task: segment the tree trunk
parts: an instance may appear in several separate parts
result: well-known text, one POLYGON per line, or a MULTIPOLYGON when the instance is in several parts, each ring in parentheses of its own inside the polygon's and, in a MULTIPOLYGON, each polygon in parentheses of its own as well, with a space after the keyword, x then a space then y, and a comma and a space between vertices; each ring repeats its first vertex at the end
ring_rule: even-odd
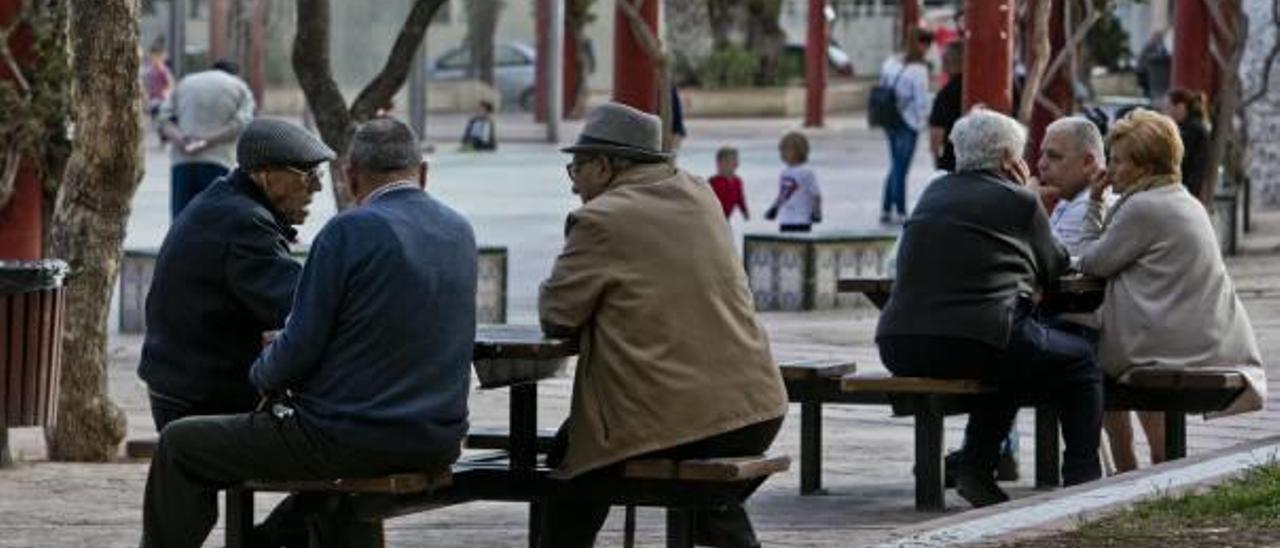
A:
POLYGON ((585 31, 585 26, 595 19, 592 9, 595 0, 567 0, 566 5, 566 20, 565 24, 566 44, 572 44, 574 48, 571 60, 575 65, 573 73, 577 75, 573 89, 565 90, 566 97, 573 99, 564 111, 565 118, 578 119, 584 115, 590 92, 589 85, 590 76, 595 68, 591 45, 585 31))
POLYGON ((416 0, 381 71, 364 88, 349 108, 332 74, 329 31, 331 21, 329 0, 297 0, 297 30, 293 44, 292 63, 295 74, 313 115, 322 140, 339 155, 331 165, 333 191, 338 210, 344 210, 355 204, 349 187, 342 174, 351 137, 357 124, 372 118, 379 108, 384 107, 405 83, 412 63, 424 37, 427 26, 438 10, 448 0, 416 0))
POLYGON ((495 84, 494 65, 494 40, 500 12, 504 4, 501 0, 471 0, 467 5, 468 23, 466 41, 471 54, 467 75, 491 86, 495 84))
POLYGON ((107 319, 112 290, 115 284, 131 201, 142 176, 142 140, 141 93, 138 82, 139 0, 72 0, 70 26, 73 66, 74 149, 56 202, 53 227, 54 256, 68 261, 74 277, 67 283, 62 373, 57 425, 45 431, 51 459, 65 461, 104 461, 112 458, 125 433, 125 416, 110 399, 107 389, 107 319))
POLYGON ((748 4, 749 19, 746 43, 758 57, 759 64, 755 78, 757 85, 771 85, 777 81, 780 67, 781 54, 784 47, 785 35, 778 22, 781 12, 782 0, 751 0, 748 4))

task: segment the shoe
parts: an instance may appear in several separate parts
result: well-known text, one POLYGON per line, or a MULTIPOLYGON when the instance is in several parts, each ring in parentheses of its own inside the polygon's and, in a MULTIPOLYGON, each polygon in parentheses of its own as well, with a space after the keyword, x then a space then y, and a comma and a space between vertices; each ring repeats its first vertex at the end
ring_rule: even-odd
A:
POLYGON ((879 220, 880 224, 892 224, 893 220, 892 215, 888 212, 882 212, 879 220))
POLYGON ((998 487, 993 478, 967 473, 961 473, 957 479, 957 493, 974 507, 979 508, 1009 501, 1008 495, 998 487))
MULTIPOLYGON (((996 480, 1003 482, 1015 482, 1020 479, 1019 464, 1015 454, 1011 452, 1002 452, 997 467, 996 480)), ((948 453, 944 459, 944 480, 946 488, 956 488, 956 479, 963 461, 963 450, 957 449, 948 453)))

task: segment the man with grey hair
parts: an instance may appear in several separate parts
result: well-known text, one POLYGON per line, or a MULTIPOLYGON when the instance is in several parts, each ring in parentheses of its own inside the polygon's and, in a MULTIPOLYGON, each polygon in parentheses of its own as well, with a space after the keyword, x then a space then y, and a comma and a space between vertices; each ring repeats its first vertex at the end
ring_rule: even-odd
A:
POLYGON ((1088 190, 1093 174, 1105 169, 1105 155, 1102 135, 1094 123, 1083 117, 1067 117, 1055 121, 1048 126, 1041 144, 1038 166, 1041 183, 1056 190, 1059 200, 1050 217, 1050 225, 1055 235, 1072 255, 1078 255, 1083 238, 1083 224, 1089 201, 1088 190))
MULTIPOLYGON (((143 546, 199 547, 217 520, 216 491, 249 480, 307 480, 373 476, 442 468, 456 460, 468 425, 467 401, 475 326, 476 250, 472 228, 461 215, 424 193, 425 169, 414 133, 400 121, 380 119, 362 125, 353 136, 348 177, 360 205, 331 219, 316 238, 297 287, 294 306, 281 333, 259 356, 248 373, 250 380, 267 399, 264 412, 187 418, 173 422, 163 431, 152 462, 145 493, 143 546)), ((298 495, 298 508, 308 509, 312 541, 340 539, 343 546, 377 546, 377 528, 351 520, 344 498, 329 504, 323 495, 298 495)))
POLYGON ((1053 237, 1038 195, 1025 187, 1029 171, 1021 158, 1027 131, 1012 118, 980 108, 960 119, 951 132, 957 158, 957 172, 938 179, 925 191, 905 225, 898 250, 896 281, 875 334, 883 362, 895 375, 978 379, 1002 388, 1000 392, 977 400, 969 418, 957 486, 960 495, 977 507, 997 503, 1009 498, 996 484, 994 476, 1001 442, 1010 430, 1020 402, 1010 395, 1017 394, 1057 404, 1066 448, 1062 473, 1066 485, 1097 479, 1102 474, 1097 458, 1102 410, 1102 378, 1089 340, 1047 325, 1036 316, 1034 294, 1067 270, 1068 253, 1053 237))

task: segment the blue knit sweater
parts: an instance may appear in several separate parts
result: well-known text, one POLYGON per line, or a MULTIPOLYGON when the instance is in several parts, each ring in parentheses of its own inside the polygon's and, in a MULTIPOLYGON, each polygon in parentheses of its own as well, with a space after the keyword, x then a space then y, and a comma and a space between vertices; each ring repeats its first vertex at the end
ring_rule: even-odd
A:
POLYGON ((279 338, 253 364, 249 378, 262 392, 293 392, 294 406, 301 417, 341 444, 356 449, 428 454, 458 443, 468 430, 467 401, 474 336, 477 252, 472 229, 462 216, 414 187, 394 190, 333 218, 316 237, 296 291, 293 309, 279 338))

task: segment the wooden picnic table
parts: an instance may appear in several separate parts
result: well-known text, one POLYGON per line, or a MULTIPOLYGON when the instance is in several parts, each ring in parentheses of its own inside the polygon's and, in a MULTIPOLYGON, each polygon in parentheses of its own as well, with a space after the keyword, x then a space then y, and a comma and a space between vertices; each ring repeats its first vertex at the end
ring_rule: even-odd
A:
MULTIPOLYGON (((1057 283, 1041 292, 1040 308, 1047 311, 1075 313, 1092 311, 1101 304, 1106 289, 1106 279, 1079 274, 1071 274, 1058 279, 1057 283)), ((858 278, 840 278, 837 283, 837 291, 863 293, 878 309, 883 309, 892 292, 894 280, 889 277, 862 277, 858 278)))
POLYGON ((482 388, 510 387, 509 407, 510 467, 514 470, 532 470, 536 467, 537 445, 537 382, 554 376, 564 370, 568 358, 577 354, 577 341, 573 339, 545 337, 539 327, 528 325, 479 325, 476 332, 473 363, 482 388))

